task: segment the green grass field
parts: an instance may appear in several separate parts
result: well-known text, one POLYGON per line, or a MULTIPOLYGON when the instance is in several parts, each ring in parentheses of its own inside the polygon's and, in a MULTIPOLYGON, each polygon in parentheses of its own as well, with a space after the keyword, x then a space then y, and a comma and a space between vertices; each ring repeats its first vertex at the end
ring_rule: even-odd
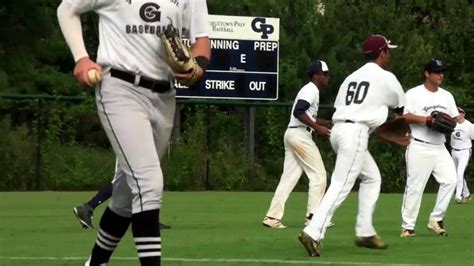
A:
MULTIPOLYGON (((322 258, 310 258, 296 238, 303 225, 306 197, 306 193, 293 193, 288 201, 284 221, 290 228, 280 230, 265 228, 261 223, 273 193, 231 192, 166 192, 161 221, 173 225, 172 229, 162 231, 163 245, 163 265, 289 265, 312 264, 339 265, 474 265, 474 202, 463 205, 451 204, 445 222, 449 234, 446 238, 436 236, 426 228, 429 213, 434 203, 434 194, 425 194, 416 229, 417 237, 410 239, 400 239, 400 216, 401 194, 381 194, 374 219, 378 232, 390 246, 387 250, 372 250, 354 246, 354 227, 357 203, 356 194, 352 194, 337 211, 334 220, 337 225, 329 230, 323 243, 322 258)), ((0 266, 10 266, 83 265, 95 240, 96 230, 82 230, 72 213, 72 206, 82 202, 89 198, 94 192, 36 192, 14 193, 0 192, 0 266)), ((131 237, 128 233, 114 254, 110 265, 139 265, 131 237)), ((94 221, 97 226, 104 205, 97 209, 94 221)))

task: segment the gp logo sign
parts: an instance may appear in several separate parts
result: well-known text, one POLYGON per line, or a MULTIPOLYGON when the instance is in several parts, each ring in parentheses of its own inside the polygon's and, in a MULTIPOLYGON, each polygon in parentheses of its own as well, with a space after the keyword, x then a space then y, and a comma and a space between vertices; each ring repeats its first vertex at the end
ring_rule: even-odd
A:
POLYGON ((258 17, 254 19, 253 19, 251 24, 252 30, 258 33, 262 33, 261 38, 264 39, 268 39, 268 35, 273 33, 274 31, 274 27, 270 24, 266 24, 266 20, 267 19, 258 17))
POLYGON ((140 16, 144 22, 159 22, 161 18, 161 12, 159 11, 160 7, 158 4, 154 3, 145 3, 140 9, 140 16))

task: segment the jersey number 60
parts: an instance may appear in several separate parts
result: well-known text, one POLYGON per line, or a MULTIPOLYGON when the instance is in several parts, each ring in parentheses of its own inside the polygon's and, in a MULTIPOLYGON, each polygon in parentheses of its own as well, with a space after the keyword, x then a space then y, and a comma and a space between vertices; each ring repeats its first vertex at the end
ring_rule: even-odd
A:
POLYGON ((364 100, 367 95, 368 89, 370 85, 370 83, 366 81, 362 81, 358 85, 357 82, 349 82, 346 97, 346 105, 349 105, 353 103, 356 104, 361 104, 364 100))

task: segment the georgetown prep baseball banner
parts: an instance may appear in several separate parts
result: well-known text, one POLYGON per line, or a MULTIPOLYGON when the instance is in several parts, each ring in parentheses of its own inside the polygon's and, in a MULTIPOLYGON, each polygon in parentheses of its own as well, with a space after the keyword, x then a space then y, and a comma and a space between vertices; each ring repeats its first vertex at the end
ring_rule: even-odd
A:
POLYGON ((203 79, 196 88, 190 89, 178 83, 174 83, 177 89, 177 98, 210 98, 233 99, 266 100, 277 100, 278 96, 279 41, 279 18, 229 16, 209 15, 210 27, 210 34, 212 54, 210 64, 203 79))

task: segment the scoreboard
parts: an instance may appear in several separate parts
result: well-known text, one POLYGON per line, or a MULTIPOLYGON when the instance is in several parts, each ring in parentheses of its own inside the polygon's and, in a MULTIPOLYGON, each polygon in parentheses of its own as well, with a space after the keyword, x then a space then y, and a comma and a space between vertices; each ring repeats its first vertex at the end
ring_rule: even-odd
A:
POLYGON ((233 99, 264 100, 278 100, 279 39, 279 18, 228 16, 209 15, 211 50, 211 60, 205 75, 198 85, 192 89, 175 82, 178 98, 210 98, 233 99))

